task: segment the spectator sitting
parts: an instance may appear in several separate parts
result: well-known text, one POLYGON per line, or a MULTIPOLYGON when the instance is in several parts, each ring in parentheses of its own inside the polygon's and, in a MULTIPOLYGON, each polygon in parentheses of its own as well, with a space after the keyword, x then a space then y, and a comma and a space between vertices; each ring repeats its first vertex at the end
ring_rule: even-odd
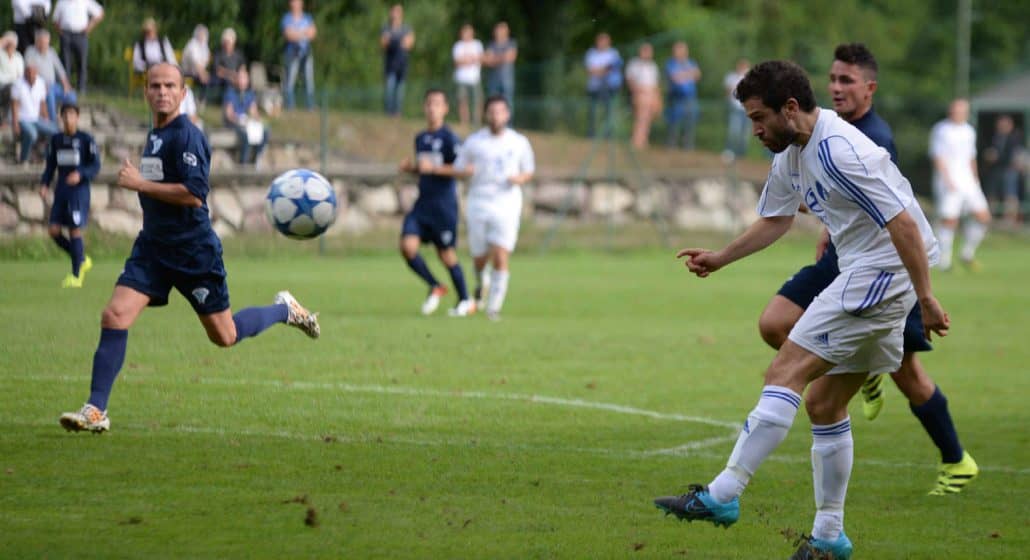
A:
POLYGON ((148 18, 143 21, 141 38, 135 43, 133 50, 133 68, 138 73, 143 73, 152 66, 162 62, 167 62, 177 66, 174 50, 167 36, 160 38, 156 21, 152 18, 148 18))
POLYGON ((470 114, 473 115, 473 124, 477 125, 481 120, 482 91, 481 84, 481 67, 484 49, 482 44, 479 40, 475 39, 473 27, 467 23, 461 26, 459 41, 454 44, 452 51, 452 56, 455 67, 454 78, 456 84, 459 115, 462 126, 468 125, 470 121, 470 114))
POLYGON ((597 131, 596 127, 597 105, 600 104, 604 110, 604 123, 603 127, 605 136, 610 136, 612 129, 612 103, 622 84, 622 59, 617 50, 611 47, 611 38, 607 33, 603 32, 597 35, 595 41, 595 47, 588 50, 585 56, 585 64, 588 74, 587 91, 590 98, 588 121, 588 136, 595 137, 597 131))
POLYGON ((25 68, 23 57, 17 50, 18 35, 12 31, 6 31, 0 39, 0 118, 6 117, 11 102, 11 90, 14 84, 24 76, 25 68))
POLYGON ((64 65, 69 74, 73 72, 73 66, 78 79, 78 94, 83 95, 86 89, 89 35, 92 31, 104 18, 104 9, 94 0, 58 0, 54 9, 53 18, 55 26, 59 33, 61 48, 61 58, 64 65))
POLYGON ((510 29, 507 23, 503 21, 496 24, 493 31, 493 39, 484 53, 483 64, 492 69, 488 77, 487 90, 487 95, 503 95, 507 101, 510 112, 514 115, 514 93, 515 81, 514 64, 517 60, 518 52, 517 42, 510 38, 510 29))
POLYGON ((12 6, 14 30, 18 38, 18 47, 22 55, 33 42, 36 31, 47 26, 47 19, 50 14, 51 0, 12 0, 12 6))
POLYGON ((235 76, 238 70, 246 66, 246 62, 241 52, 236 49, 237 35, 234 29, 226 28, 221 35, 221 48, 214 56, 214 70, 211 79, 211 87, 219 92, 219 98, 235 84, 235 76))
POLYGON ((408 64, 408 53, 414 47, 415 36, 413 30, 403 22, 403 9, 401 5, 396 4, 391 7, 389 14, 389 21, 383 26, 380 36, 380 45, 384 55, 385 92, 384 103, 386 114, 396 116, 400 114, 403 102, 404 83, 408 64))
POLYGON ((26 65, 24 78, 18 80, 12 88, 11 96, 12 104, 12 131, 15 137, 20 139, 21 147, 19 162, 27 162, 33 145, 40 139, 47 140, 52 136, 58 133, 58 127, 50 118, 46 104, 47 90, 45 83, 38 75, 38 69, 30 63, 26 65))
POLYGON ((673 57, 666 62, 665 71, 670 83, 668 95, 667 115, 668 127, 667 145, 675 146, 682 136, 682 144, 685 149, 690 150, 694 149, 696 124, 699 116, 699 108, 697 98, 697 82, 701 76, 701 72, 697 64, 689 58, 689 48, 685 41, 677 41, 673 46, 673 57))
POLYGON ((192 78, 200 91, 201 101, 206 101, 206 93, 211 77, 208 70, 211 60, 211 53, 208 42, 210 33, 205 25, 201 24, 195 27, 191 38, 185 46, 182 52, 182 69, 185 76, 192 78))
POLYGON ((314 75, 311 42, 317 35, 317 28, 311 15, 303 11, 303 0, 289 0, 290 11, 282 17, 281 24, 282 32, 286 40, 285 57, 286 74, 285 95, 286 109, 293 109, 295 105, 294 89, 299 75, 303 68, 304 75, 307 107, 310 110, 314 108, 314 75))
POLYGON ((255 93, 250 89, 249 73, 245 67, 241 67, 236 73, 235 87, 226 91, 224 103, 224 116, 226 125, 234 129, 237 134, 239 146, 239 163, 243 164, 248 163, 251 147, 256 147, 255 164, 259 162, 268 141, 268 133, 260 119, 255 93))
POLYGON ((63 103, 76 104, 77 96, 70 86, 65 69, 56 52, 50 47, 51 33, 45 29, 39 29, 36 33, 35 44, 27 49, 24 57, 26 65, 32 65, 36 67, 39 75, 46 85, 47 95, 46 101, 49 115, 56 116, 58 106, 63 103))
POLYGON ((653 45, 644 42, 639 48, 637 57, 632 59, 627 66, 625 74, 628 86, 631 93, 634 119, 631 141, 633 146, 638 149, 642 149, 647 146, 652 122, 662 110, 662 100, 659 89, 659 69, 654 60, 653 45))

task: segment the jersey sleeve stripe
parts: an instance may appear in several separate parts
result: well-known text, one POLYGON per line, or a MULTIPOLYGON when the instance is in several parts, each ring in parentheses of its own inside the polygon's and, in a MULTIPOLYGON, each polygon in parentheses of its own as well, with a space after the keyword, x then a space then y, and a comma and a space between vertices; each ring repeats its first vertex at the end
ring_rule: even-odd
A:
POLYGON ((885 227, 886 221, 883 215, 868 196, 862 191, 860 187, 851 182, 834 164, 828 148, 824 141, 819 146, 819 159, 824 169, 830 177, 834 179, 840 187, 847 191, 879 227, 885 227))

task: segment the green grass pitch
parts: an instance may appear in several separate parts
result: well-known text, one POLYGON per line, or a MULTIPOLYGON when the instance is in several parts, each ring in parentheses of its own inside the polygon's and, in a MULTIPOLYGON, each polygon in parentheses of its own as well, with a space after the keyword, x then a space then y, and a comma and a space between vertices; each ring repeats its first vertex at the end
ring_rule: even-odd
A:
MULTIPOLYGON (((0 451, 0 558, 786 558, 794 549, 785 534, 809 530, 813 513, 807 417, 800 414, 788 439, 759 472, 742 499, 742 520, 729 530, 663 517, 650 500, 712 479, 731 451, 735 426, 754 405, 772 352, 758 338, 756 322, 763 305, 786 277, 812 257, 812 241, 795 239, 700 281, 665 252, 516 254, 504 321, 418 316, 424 289, 393 253, 321 258, 306 255, 226 258, 234 308, 269 303, 275 291, 287 288, 320 314, 323 338, 313 342, 291 328, 277 327, 228 351, 211 346, 184 299, 174 294, 169 308, 147 310, 130 333, 128 357, 109 404, 113 431, 101 436, 65 433, 56 423, 59 413, 78 408, 86 397, 99 317, 122 262, 101 258, 82 291, 60 290, 65 261, 0 261, 0 451)), ((936 292, 953 319, 953 331, 923 360, 948 397, 963 442, 982 467, 981 477, 959 496, 928 497, 939 457, 900 394, 889 387, 885 412, 871 424, 852 403, 856 458, 844 521, 858 559, 1018 558, 1030 551, 1030 435, 1027 310, 1030 306, 1030 267, 1025 243, 995 238, 983 249, 984 273, 934 274, 936 292)))

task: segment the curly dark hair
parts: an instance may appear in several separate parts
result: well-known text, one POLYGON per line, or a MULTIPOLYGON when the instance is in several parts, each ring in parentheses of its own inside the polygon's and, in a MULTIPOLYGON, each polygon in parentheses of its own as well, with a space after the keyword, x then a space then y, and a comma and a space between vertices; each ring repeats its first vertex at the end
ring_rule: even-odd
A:
POLYGON ((870 78, 875 79, 878 72, 878 65, 874 56, 868 48, 862 43, 851 43, 847 44, 841 44, 836 47, 834 53, 834 59, 849 64, 855 65, 865 70, 870 74, 870 78))
POLYGON ((809 80, 804 70, 796 64, 789 61, 773 60, 760 63, 751 68, 735 89, 734 96, 741 102, 753 97, 760 98, 763 103, 774 111, 779 111, 790 98, 794 98, 804 112, 811 112, 816 106, 815 97, 809 80))

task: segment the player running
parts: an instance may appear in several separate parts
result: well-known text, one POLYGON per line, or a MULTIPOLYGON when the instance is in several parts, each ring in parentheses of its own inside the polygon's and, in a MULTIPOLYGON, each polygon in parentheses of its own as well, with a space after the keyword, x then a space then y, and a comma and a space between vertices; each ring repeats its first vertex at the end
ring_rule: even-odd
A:
POLYGON ((420 243, 429 241, 435 245, 441 262, 447 267, 458 296, 458 303, 450 312, 451 316, 463 317, 475 312, 475 305, 468 297, 464 276, 455 250, 458 236, 458 201, 454 165, 460 140, 444 123, 448 108, 446 93, 438 89, 429 89, 425 94, 423 107, 427 122, 427 128, 415 136, 415 161, 406 158, 400 165, 400 171, 419 175, 419 195, 411 211, 405 216, 401 232, 400 251, 409 267, 429 285, 429 294, 421 309, 422 314, 429 315, 435 312, 447 291, 446 287, 438 282, 419 253, 420 243))
POLYGON ((60 111, 63 123, 62 132, 52 137, 48 148, 45 168, 40 181, 40 194, 45 202, 56 170, 57 177, 49 223, 49 234, 56 244, 71 257, 71 272, 62 282, 63 288, 79 288, 83 286, 84 276, 93 266, 92 259, 86 255, 82 235, 87 224, 90 204, 90 183, 100 171, 101 161, 93 136, 78 129, 79 109, 75 104, 63 104, 60 111), (68 229, 68 238, 63 235, 62 228, 68 229))
POLYGON ((487 127, 476 132, 467 139, 455 163, 455 168, 470 180, 466 213, 470 251, 473 257, 476 274, 475 297, 482 307, 484 295, 486 314, 492 320, 499 320, 509 281, 509 260, 517 241, 522 205, 522 186, 531 180, 535 171, 534 155, 527 137, 507 127, 510 117, 510 109, 505 98, 499 95, 489 97, 485 103, 484 111, 487 127), (485 270, 488 264, 493 268, 488 274, 485 270))
POLYGON ((948 110, 948 118, 937 123, 932 129, 930 139, 930 155, 934 165, 933 188, 940 222, 937 229, 942 251, 940 266, 941 270, 949 270, 952 265, 953 241, 960 218, 970 213, 973 219, 967 219, 964 231, 964 244, 960 254, 960 261, 968 268, 974 271, 979 269, 975 256, 977 248, 984 238, 991 219, 990 211, 979 181, 976 159, 976 131, 968 122, 970 108, 967 100, 959 98, 952 101, 948 110))
POLYGON ((177 111, 185 93, 183 74, 177 66, 163 62, 148 69, 145 95, 153 115, 153 127, 149 134, 139 168, 126 159, 119 171, 117 181, 119 187, 138 192, 143 214, 143 229, 137 239, 101 318, 101 336, 93 361, 91 391, 86 403, 79 411, 62 414, 59 423, 68 430, 102 432, 111 428, 106 411, 110 392, 124 360, 129 328, 146 306, 165 306, 173 286, 187 299, 197 314, 211 341, 218 346, 229 347, 280 322, 299 328, 313 339, 319 336, 317 317, 304 308, 287 291, 277 293, 274 306, 246 308, 235 315, 231 313, 221 243, 211 226, 206 199, 209 189, 210 148, 202 132, 177 111))
POLYGON ((818 108, 805 71, 790 61, 766 61, 752 68, 737 87, 735 95, 744 105, 756 135, 776 156, 757 208, 761 219, 718 253, 702 249, 681 249, 689 270, 702 278, 773 243, 789 229, 802 201, 826 225, 839 253, 840 274, 807 308, 766 371, 765 382, 758 404, 747 418, 725 469, 707 486, 692 485, 687 495, 656 498, 656 506, 687 520, 701 519, 728 526, 739 519, 739 497, 760 465, 786 437, 808 384, 825 396, 821 403, 806 403, 813 434, 812 456, 816 511, 811 537, 804 541, 793 558, 831 557, 846 560, 851 556, 853 546, 843 530, 844 502, 853 459, 853 440, 846 406, 871 371, 894 371, 901 362, 905 317, 917 300, 922 309, 925 329, 945 335, 950 321, 932 293, 928 267, 938 259, 938 246, 908 183, 883 149, 832 111, 818 108))
MULTIPOLYGON (((909 401, 910 408, 941 453, 941 462, 935 487, 930 491, 930 495, 945 495, 959 492, 978 475, 978 465, 961 445, 944 394, 926 372, 916 353, 933 350, 925 336, 920 309, 916 304, 908 315, 904 333, 904 355, 899 369, 891 374, 892 380, 909 401)), ((896 163, 897 157, 891 129, 873 108, 873 96, 877 88, 877 63, 871 52, 862 43, 837 46, 831 68, 829 89, 836 112, 890 154, 891 160, 896 163)), ((781 287, 762 313, 759 326, 763 339, 776 350, 781 347, 795 324, 819 293, 828 287, 839 274, 836 251, 824 229, 816 263, 802 268, 781 287)), ((864 415, 871 420, 879 414, 884 402, 881 371, 874 371, 861 389, 864 415)), ((813 406, 826 398, 814 386, 805 397, 806 405, 813 406)))

